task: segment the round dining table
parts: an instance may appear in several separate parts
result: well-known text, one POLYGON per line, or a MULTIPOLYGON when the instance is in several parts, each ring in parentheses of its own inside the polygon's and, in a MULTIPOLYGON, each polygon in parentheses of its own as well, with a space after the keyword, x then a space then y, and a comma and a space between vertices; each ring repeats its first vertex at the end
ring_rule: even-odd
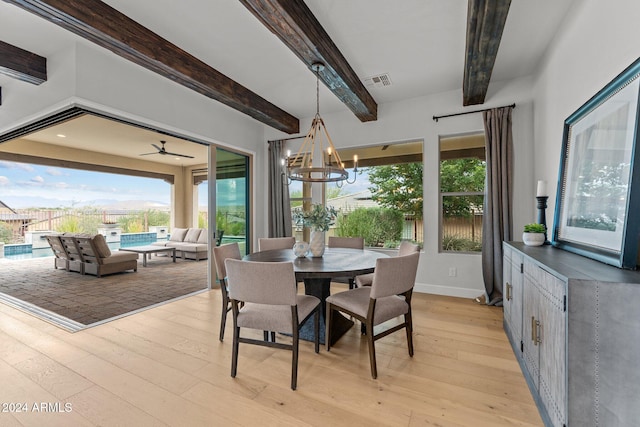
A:
MULTIPOLYGON (((293 262, 296 280, 304 282, 306 294, 315 296, 321 300, 321 329, 320 340, 324 345, 325 317, 325 300, 330 294, 330 284, 333 279, 354 277, 358 275, 374 272, 377 259, 388 257, 384 253, 368 250, 344 248, 326 248, 323 257, 296 257, 292 249, 281 249, 257 252, 247 255, 243 259, 247 261, 272 262, 293 262)), ((331 335, 332 341, 336 341, 353 326, 354 322, 337 312, 333 318, 331 335)), ((300 338, 309 340, 313 340, 313 323, 310 318, 300 331, 300 338)))

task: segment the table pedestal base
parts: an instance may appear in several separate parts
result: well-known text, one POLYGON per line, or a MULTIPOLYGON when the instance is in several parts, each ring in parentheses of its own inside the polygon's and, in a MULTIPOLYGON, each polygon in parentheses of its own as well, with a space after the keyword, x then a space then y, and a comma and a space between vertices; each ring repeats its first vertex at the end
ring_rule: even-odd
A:
MULTIPOLYGON (((322 278, 312 278, 310 279, 304 279, 305 289, 305 294, 314 296, 320 299, 321 303, 320 322, 320 343, 325 344, 326 329, 325 331, 326 323, 325 317, 326 313, 326 299, 330 294, 330 279, 322 278)), ((334 313, 331 332, 332 340, 331 345, 334 345, 342 335, 344 335, 355 323, 340 313, 334 313)), ((299 338, 309 341, 314 341, 313 316, 301 327, 299 338)))

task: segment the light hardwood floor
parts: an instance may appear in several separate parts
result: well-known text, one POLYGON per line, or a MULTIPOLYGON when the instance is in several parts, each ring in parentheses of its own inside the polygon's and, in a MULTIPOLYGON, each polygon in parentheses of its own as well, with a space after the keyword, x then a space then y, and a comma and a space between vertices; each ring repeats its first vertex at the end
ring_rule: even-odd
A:
POLYGON ((225 343, 218 342, 220 294, 216 289, 77 333, 71 333, 0 303, 0 405, 0 426, 212 426, 221 425, 408 426, 423 425, 446 426, 542 426, 542 422, 502 328, 502 309, 474 304, 471 300, 421 294, 413 296, 415 357, 408 357, 404 332, 396 333, 377 341, 378 380, 371 380, 366 343, 355 326, 328 352, 313 353, 313 343, 301 342, 297 391, 290 390, 290 352, 241 344, 237 378, 230 378, 232 320, 229 314, 225 343))

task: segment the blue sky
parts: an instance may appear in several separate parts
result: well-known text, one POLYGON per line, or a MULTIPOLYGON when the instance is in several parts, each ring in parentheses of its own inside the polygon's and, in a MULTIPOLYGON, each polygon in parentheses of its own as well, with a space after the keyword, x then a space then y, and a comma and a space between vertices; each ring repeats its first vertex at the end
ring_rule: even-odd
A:
MULTIPOLYGON (((0 161, 0 199, 11 207, 19 209, 34 207, 82 207, 108 204, 133 200, 155 202, 168 205, 170 201, 170 185, 159 179, 145 178, 72 169, 54 167, 4 161, 0 161)), ((245 179, 228 179, 217 182, 218 205, 223 206, 244 204, 245 179)), ((365 174, 359 175, 355 184, 348 184, 343 187, 343 194, 354 193, 367 189, 369 184, 365 174)), ((198 185, 199 205, 206 206, 208 186, 206 182, 198 185)))
POLYGON ((131 200, 145 200, 169 204, 170 198, 170 185, 161 180, 54 167, 27 164, 5 161, 0 161, 0 199, 11 206, 17 208, 32 207, 87 206, 98 200, 126 201, 131 200), (41 204, 34 204, 37 200, 41 200, 41 204), (19 206, 25 203, 30 206, 19 206))

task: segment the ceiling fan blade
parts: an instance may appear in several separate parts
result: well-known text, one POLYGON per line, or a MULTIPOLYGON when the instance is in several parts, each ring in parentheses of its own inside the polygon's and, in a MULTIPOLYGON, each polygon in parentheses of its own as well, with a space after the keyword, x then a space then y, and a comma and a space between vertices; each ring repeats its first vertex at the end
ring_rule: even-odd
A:
POLYGON ((151 145, 159 151, 157 152, 161 152, 164 151, 164 147, 160 147, 156 144, 152 143, 151 145))
POLYGON ((151 155, 158 154, 158 152, 151 152, 153 153, 148 153, 138 154, 141 156, 151 155))
POLYGON ((171 153, 171 152, 164 151, 164 152, 160 154, 163 154, 187 158, 194 158, 194 156, 187 155, 175 153, 171 153))

